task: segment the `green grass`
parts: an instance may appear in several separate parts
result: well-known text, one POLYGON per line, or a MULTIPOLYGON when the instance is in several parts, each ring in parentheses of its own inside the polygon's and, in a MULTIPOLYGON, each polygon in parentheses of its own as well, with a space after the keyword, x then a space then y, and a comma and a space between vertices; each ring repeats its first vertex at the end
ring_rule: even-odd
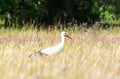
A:
POLYGON ((52 30, 48 31, 41 29, 39 30, 41 31, 36 31, 36 29, 20 29, 22 30, 16 29, 10 30, 2 28, 1 27, 0 34, 0 79, 119 79, 120 77, 120 28, 116 28, 104 30, 98 30, 88 29, 87 32, 79 31, 78 30, 74 31, 70 30, 66 30, 74 39, 74 41, 70 41, 70 40, 66 38, 64 52, 51 56, 40 56, 32 59, 28 57, 29 55, 35 53, 33 52, 38 51, 43 48, 54 45, 60 42, 60 31, 58 30, 52 30))

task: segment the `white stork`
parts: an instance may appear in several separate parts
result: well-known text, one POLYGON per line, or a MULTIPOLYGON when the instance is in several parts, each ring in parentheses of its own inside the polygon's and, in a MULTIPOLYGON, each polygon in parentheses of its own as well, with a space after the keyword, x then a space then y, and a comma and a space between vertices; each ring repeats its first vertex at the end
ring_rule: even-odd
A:
POLYGON ((61 42, 58 44, 54 46, 43 49, 35 53, 36 54, 29 55, 29 57, 33 57, 31 56, 38 54, 42 54, 50 56, 51 55, 56 54, 63 51, 64 49, 64 41, 65 41, 64 37, 68 37, 69 39, 73 40, 72 37, 65 32, 63 32, 65 31, 61 32, 61 42))

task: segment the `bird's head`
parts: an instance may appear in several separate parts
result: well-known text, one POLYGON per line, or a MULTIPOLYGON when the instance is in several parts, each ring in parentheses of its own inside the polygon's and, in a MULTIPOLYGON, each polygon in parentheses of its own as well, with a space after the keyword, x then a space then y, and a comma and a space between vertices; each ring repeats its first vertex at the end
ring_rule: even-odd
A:
POLYGON ((67 37, 72 40, 74 39, 68 34, 68 33, 63 31, 61 34, 63 36, 67 37))

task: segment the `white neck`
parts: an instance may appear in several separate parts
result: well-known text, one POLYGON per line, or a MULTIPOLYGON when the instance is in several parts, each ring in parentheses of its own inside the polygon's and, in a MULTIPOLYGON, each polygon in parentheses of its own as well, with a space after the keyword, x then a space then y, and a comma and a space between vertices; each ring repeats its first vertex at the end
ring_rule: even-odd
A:
POLYGON ((63 35, 61 35, 61 44, 64 45, 64 42, 65 40, 63 35))

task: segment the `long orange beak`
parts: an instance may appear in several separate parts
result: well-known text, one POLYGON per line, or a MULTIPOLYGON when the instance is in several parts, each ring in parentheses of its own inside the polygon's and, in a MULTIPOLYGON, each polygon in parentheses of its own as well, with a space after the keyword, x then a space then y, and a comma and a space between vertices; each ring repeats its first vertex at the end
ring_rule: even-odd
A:
POLYGON ((64 36, 67 37, 72 40, 74 39, 69 35, 67 34, 64 36))

